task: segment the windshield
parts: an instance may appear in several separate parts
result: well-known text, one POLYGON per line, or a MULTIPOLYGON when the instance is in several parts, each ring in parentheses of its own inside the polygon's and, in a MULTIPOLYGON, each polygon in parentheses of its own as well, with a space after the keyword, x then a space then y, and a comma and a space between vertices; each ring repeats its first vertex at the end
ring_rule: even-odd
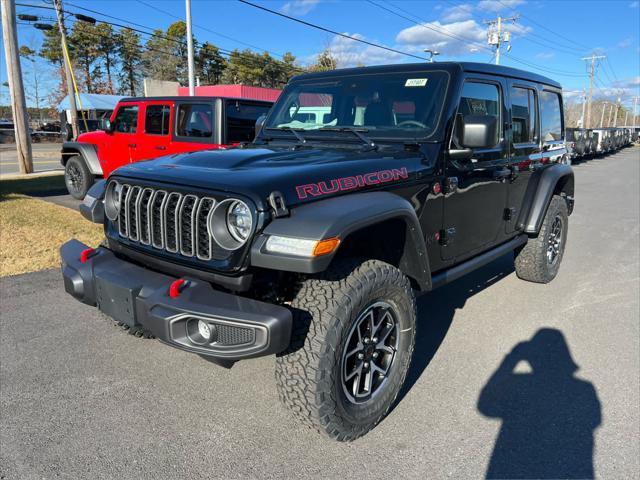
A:
POLYGON ((431 136, 437 127, 448 82, 448 74, 440 71, 423 72, 368 74, 295 82, 289 85, 273 108, 265 126, 266 129, 298 129, 310 132, 323 130, 356 129, 369 132, 369 137, 424 138, 431 136))

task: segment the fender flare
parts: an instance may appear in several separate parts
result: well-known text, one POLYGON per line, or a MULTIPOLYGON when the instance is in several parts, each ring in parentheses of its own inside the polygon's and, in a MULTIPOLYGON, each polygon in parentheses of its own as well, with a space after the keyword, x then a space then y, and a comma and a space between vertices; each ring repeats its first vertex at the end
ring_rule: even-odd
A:
POLYGON ((532 197, 528 204, 527 214, 524 224, 524 232, 531 234, 537 234, 540 229, 552 197, 555 193, 563 193, 567 198, 569 213, 572 213, 574 194, 574 174, 571 166, 564 164, 556 164, 540 171, 537 182, 531 182, 530 186, 535 189, 532 195, 526 195, 532 197))
POLYGON ((250 260, 252 266, 310 274, 322 272, 328 267, 339 249, 330 254, 317 257, 302 257, 266 252, 265 243, 270 235, 317 240, 338 237, 342 242, 351 234, 369 226, 393 219, 401 219, 406 227, 404 234, 404 244, 398 267, 405 274, 414 280, 422 291, 431 290, 431 274, 429 266, 426 245, 415 210, 408 201, 390 192, 367 192, 347 195, 318 201, 293 208, 289 217, 275 219, 264 230, 253 243, 250 260))
POLYGON ((100 162, 97 155, 97 151, 94 144, 78 142, 64 142, 61 151, 62 158, 61 162, 64 167, 69 157, 78 154, 83 158, 89 170, 93 175, 102 176, 103 172, 100 162))

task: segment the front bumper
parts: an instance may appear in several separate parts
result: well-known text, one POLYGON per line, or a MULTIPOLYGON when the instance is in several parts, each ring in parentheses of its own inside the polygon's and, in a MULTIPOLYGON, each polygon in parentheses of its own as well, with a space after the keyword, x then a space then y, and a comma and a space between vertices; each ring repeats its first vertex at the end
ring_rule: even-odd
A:
POLYGON ((187 286, 173 299, 169 293, 171 284, 178 279, 136 265, 116 257, 110 249, 100 247, 82 262, 81 255, 88 247, 75 239, 61 246, 62 270, 66 292, 87 305, 95 306, 108 315, 131 326, 140 326, 150 331, 162 341, 174 347, 225 362, 234 362, 242 359, 278 353, 287 348, 290 340, 292 320, 291 312, 287 308, 214 290, 209 283, 189 278, 187 286), (207 321, 213 331, 210 339, 206 340, 197 333, 197 320, 207 321))

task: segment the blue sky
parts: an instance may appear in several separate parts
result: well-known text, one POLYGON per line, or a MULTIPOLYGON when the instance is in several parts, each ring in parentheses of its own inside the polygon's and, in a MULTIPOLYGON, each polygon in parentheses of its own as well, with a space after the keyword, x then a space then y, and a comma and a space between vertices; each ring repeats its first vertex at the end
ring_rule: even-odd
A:
MULTIPOLYGON (((261 5, 330 29, 420 56, 426 47, 441 51, 438 60, 462 60, 490 62, 493 54, 487 49, 485 20, 517 13, 521 15, 517 23, 505 26, 512 32, 512 51, 502 59, 502 64, 539 72, 560 81, 569 97, 578 95, 588 84, 585 62, 581 58, 594 52, 608 57, 598 68, 595 96, 621 96, 624 103, 631 104, 631 96, 640 95, 640 2, 631 0, 585 1, 484 0, 476 1, 448 0, 425 1, 387 0, 297 0, 283 1, 251 0, 261 5)), ((275 55, 291 50, 303 65, 311 61, 319 51, 329 46, 343 67, 362 63, 367 65, 418 61, 402 55, 372 47, 298 24, 233 0, 192 0, 194 33, 200 42, 209 41, 225 49, 246 48, 246 44, 258 46, 275 55)), ((184 2, 180 0, 63 0, 67 10, 82 13, 81 6, 120 18, 112 21, 119 23, 133 22, 151 28, 165 28, 179 17, 184 17, 184 2)), ((20 44, 38 45, 42 35, 31 26, 19 25, 20 44)), ((48 11, 18 5, 17 12, 53 16, 48 11)), ((37 67, 46 89, 49 68, 44 61, 37 67)), ((16 0, 21 4, 47 5, 40 0, 16 0)), ((1 82, 6 81, 6 67, 3 60, 1 82)), ((25 68, 30 75, 32 65, 27 64, 25 68)), ((89 14, 99 19, 101 15, 89 14)))

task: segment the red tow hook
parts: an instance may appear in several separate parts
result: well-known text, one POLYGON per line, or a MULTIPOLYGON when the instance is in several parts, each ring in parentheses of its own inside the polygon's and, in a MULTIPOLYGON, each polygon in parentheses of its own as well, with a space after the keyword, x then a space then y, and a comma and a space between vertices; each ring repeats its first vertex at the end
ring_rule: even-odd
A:
POLYGON ((87 248, 81 252, 80 258, 80 262, 82 263, 86 263, 90 258, 94 256, 98 253, 95 249, 91 248, 87 248))
POLYGON ((169 290, 169 294, 170 298, 174 299, 178 297, 182 292, 190 283, 187 279, 178 279, 171 283, 169 290))

